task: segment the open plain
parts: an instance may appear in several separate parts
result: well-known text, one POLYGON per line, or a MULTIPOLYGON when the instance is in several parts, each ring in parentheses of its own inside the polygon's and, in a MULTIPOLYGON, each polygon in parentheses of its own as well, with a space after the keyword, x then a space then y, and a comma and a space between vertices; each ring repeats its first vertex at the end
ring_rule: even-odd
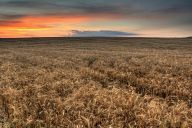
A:
POLYGON ((52 127, 85 128, 131 128, 136 127, 181 128, 188 128, 192 127, 192 38, 92 38, 33 38, 29 39, 0 39, 0 127, 52 127))

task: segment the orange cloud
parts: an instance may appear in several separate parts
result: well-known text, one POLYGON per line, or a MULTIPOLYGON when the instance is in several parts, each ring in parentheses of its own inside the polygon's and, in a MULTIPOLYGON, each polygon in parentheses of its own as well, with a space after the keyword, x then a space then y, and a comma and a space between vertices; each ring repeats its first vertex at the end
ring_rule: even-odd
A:
POLYGON ((17 37, 44 36, 58 36, 62 35, 63 36, 67 35, 69 34, 65 32, 71 27, 66 24, 85 22, 91 19, 89 17, 81 16, 40 16, 35 16, 37 17, 31 16, 27 16, 22 18, 10 21, 1 21, 0 24, 0 33, 1 33, 0 37, 17 37), (62 26, 66 25, 65 26, 65 27, 62 26))
MULTIPOLYGON (((104 14, 95 14, 95 16, 89 15, 90 14, 84 15, 64 15, 60 14, 52 15, 46 15, 26 16, 13 20, 7 20, 0 21, 0 33, 4 33, 0 35, 0 37, 10 37, 8 38, 15 37, 43 37, 66 36, 70 36, 72 32, 68 30, 85 29, 86 29, 82 24, 89 22, 96 21, 107 21, 114 20, 124 17, 121 15, 115 15, 103 13, 104 14)), ((90 29, 94 28, 94 26, 91 27, 90 29)))

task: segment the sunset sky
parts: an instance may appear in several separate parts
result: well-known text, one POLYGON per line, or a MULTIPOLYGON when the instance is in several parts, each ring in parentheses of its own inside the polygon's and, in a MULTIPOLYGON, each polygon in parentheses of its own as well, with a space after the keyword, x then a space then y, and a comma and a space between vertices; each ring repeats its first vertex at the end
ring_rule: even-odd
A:
POLYGON ((73 37, 92 36, 131 36, 154 37, 183 37, 192 36, 192 0, 0 0, 0 38, 9 37, 64 37, 69 36, 73 37))

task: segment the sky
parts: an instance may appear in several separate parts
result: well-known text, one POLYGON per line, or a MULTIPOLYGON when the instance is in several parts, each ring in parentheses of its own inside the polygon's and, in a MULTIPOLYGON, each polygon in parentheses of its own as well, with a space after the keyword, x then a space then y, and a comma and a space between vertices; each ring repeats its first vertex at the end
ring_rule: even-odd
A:
POLYGON ((114 37, 127 37, 131 36, 142 37, 183 37, 192 36, 192 0, 0 0, 0 38, 35 37, 93 37, 97 36, 114 37))

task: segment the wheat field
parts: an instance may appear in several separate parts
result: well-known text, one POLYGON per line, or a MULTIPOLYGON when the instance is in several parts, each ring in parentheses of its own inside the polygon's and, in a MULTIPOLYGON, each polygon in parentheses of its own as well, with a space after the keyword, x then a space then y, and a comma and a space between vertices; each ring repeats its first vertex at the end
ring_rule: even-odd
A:
POLYGON ((23 127, 34 128, 56 128, 54 127, 63 128, 144 128, 148 127, 155 128, 192 128, 192 38, 174 38, 170 39, 150 38, 35 38, 33 39, 0 39, 0 127, 5 128, 19 128, 23 127))

